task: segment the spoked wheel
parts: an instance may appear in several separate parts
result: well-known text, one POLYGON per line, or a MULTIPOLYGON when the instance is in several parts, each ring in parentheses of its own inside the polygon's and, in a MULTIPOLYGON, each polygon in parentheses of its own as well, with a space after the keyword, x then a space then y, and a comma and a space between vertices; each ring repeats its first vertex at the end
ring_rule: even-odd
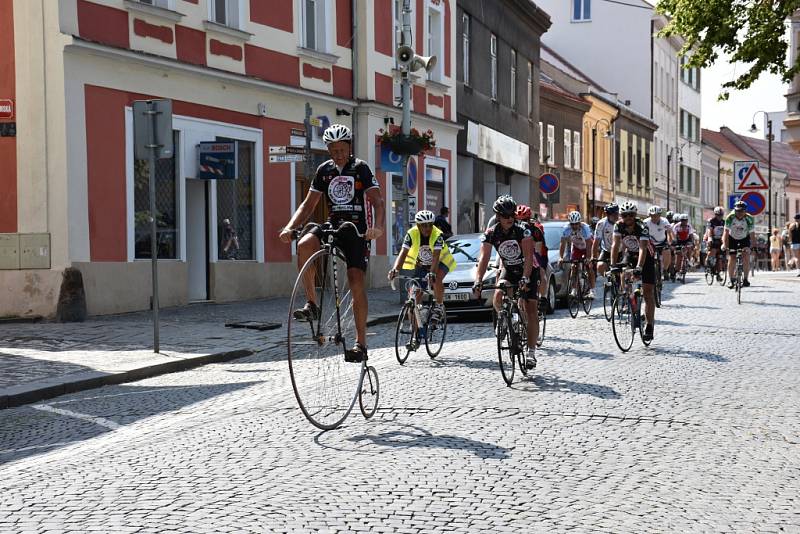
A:
POLYGON ((426 350, 430 358, 434 358, 438 356, 442 349, 447 330, 447 315, 444 309, 441 318, 437 320, 434 316, 432 309, 428 315, 426 326, 426 331, 425 342, 426 350))
POLYGON ((714 276, 713 269, 709 267, 707 267, 705 273, 705 278, 707 285, 711 286, 714 282, 714 276))
POLYGON ((742 281, 743 277, 741 272, 740 270, 737 274, 736 284, 737 302, 739 304, 741 304, 741 299, 742 281))
POLYGON ((593 299, 588 297, 588 294, 591 288, 589 283, 588 276, 584 272, 581 276, 580 281, 581 286, 580 288, 580 292, 583 310, 587 316, 590 312, 593 304, 593 299))
POLYGON ((511 319, 507 312, 501 312, 497 317, 496 335, 497 339, 498 355, 499 363, 502 376, 506 384, 510 386, 513 381, 515 362, 515 349, 513 341, 514 334, 512 330, 511 319))
POLYGON ((415 351, 418 343, 417 334, 415 327, 415 316, 412 304, 406 303, 399 314, 396 327, 395 346, 395 353, 398 362, 402 365, 406 362, 411 352, 415 351))
POLYGON ((652 340, 646 341, 644 336, 647 324, 646 314, 640 314, 639 326, 638 329, 640 338, 644 346, 649 346, 652 342, 652 340))
POLYGON ((513 323, 514 325, 518 349, 517 354, 517 362, 521 371, 524 376, 527 376, 528 370, 525 364, 527 341, 528 332, 525 320, 520 316, 519 320, 513 323))
POLYGON ((376 414, 379 399, 379 384, 377 370, 371 366, 367 366, 365 376, 362 380, 362 385, 358 396, 360 409, 363 416, 368 420, 376 414))
POLYGON ((293 390, 299 406, 306 418, 315 426, 323 430, 335 429, 345 420, 353 408, 360 390, 365 363, 345 363, 345 345, 355 342, 355 325, 353 315, 353 302, 348 283, 346 262, 340 254, 323 249, 312 255, 300 271, 291 296, 287 333, 288 362, 293 390), (303 307, 312 296, 319 309, 317 317, 310 317, 294 311, 303 307), (334 253, 336 257, 334 268, 334 253))
POLYGON ((721 270, 719 274, 720 276, 718 280, 719 285, 724 286, 727 284, 727 275, 728 277, 727 268, 727 264, 726 266, 725 264, 724 269, 721 270))
POLYGON ((546 325, 547 321, 547 317, 546 310, 542 310, 540 305, 538 312, 538 333, 536 343, 536 347, 541 347, 543 343, 545 336, 546 325))
POLYGON ((569 312, 572 318, 576 318, 580 308, 580 292, 581 288, 577 286, 575 279, 577 273, 575 271, 571 271, 569 275, 567 288, 568 294, 567 300, 569 312))
POLYGON ((656 258, 656 269, 654 294, 655 300, 655 307, 660 308, 662 304, 662 298, 663 282, 662 271, 660 263, 660 258, 656 258))
POLYGON ((612 330, 616 343, 622 352, 627 352, 632 346, 635 333, 635 325, 631 308, 631 304, 624 294, 618 296, 614 301, 612 320, 612 330))
POLYGON ((612 320, 612 316, 614 304, 614 300, 616 296, 615 287, 612 282, 612 285, 604 284, 603 289, 603 307, 606 320, 610 322, 612 320))

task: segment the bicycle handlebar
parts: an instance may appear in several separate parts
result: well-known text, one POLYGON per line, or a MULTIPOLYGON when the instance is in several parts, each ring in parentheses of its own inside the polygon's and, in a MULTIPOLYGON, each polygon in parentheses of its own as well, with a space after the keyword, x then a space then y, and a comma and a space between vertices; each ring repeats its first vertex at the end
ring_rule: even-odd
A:
MULTIPOLYGON (((362 234, 358 230, 357 226, 353 223, 349 221, 341 222, 337 228, 332 228, 329 230, 324 230, 333 233, 337 233, 345 227, 347 226, 351 226, 355 232, 357 236, 363 238, 366 236, 366 232, 362 234)), ((295 228, 291 230, 291 240, 297 240, 301 236, 305 227, 300 228, 295 228)))

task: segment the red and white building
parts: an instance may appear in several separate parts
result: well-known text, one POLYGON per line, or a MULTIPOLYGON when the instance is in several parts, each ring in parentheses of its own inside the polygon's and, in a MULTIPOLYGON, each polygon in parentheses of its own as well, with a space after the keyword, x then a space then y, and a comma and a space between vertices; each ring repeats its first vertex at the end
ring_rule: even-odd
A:
MULTIPOLYGON (((382 170, 378 131, 389 123, 400 124, 399 77, 393 57, 399 0, 64 0, 56 2, 0 1, 0 315, 54 315, 64 269, 73 266, 82 272, 89 314, 103 314, 148 309, 150 296, 150 251, 147 166, 134 158, 132 102, 139 99, 164 98, 173 100, 175 157, 159 162, 156 173, 160 299, 165 307, 200 300, 228 301, 289 293, 296 271, 291 249, 276 237, 307 190, 305 163, 270 162, 270 147, 300 144, 307 104, 316 124, 344 123, 354 127, 356 155, 370 162, 379 179, 387 202, 387 235, 374 245, 370 276, 374 283, 384 279, 393 248, 394 206, 403 191, 396 174, 382 170), (210 141, 237 141, 239 174, 236 180, 198 180, 197 144, 210 141), (234 260, 225 249, 225 218, 238 232, 239 249, 234 260), (5 100, 12 102, 13 116, 3 113, 5 100)), ((416 159, 419 177, 415 191, 419 209, 455 203, 456 150, 454 40, 455 0, 413 0, 415 48, 420 55, 439 55, 438 69, 413 80, 413 127, 434 130, 438 148, 416 159)), ((314 165, 326 158, 319 128, 313 128, 314 165)))

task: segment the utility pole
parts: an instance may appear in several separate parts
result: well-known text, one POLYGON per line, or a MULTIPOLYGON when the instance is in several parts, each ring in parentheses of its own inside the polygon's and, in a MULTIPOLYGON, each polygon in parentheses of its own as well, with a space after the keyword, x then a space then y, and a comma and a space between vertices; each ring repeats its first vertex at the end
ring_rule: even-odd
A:
POLYGON ((772 225, 772 142, 773 138, 772 127, 772 120, 768 118, 767 124, 768 128, 768 204, 768 232, 770 236, 771 234, 773 226, 772 225))

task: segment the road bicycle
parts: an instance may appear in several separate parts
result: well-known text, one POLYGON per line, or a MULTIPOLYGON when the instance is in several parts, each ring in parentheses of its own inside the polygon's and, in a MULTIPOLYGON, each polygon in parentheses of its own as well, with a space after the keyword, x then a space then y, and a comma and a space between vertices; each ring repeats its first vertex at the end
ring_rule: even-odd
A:
POLYGON ((648 347, 652 341, 646 341, 644 335, 646 327, 646 318, 641 312, 641 304, 643 297, 640 275, 636 275, 634 269, 628 268, 625 263, 615 265, 611 271, 615 273, 620 273, 622 281, 620 290, 614 302, 612 317, 612 329, 615 341, 622 352, 628 352, 632 346, 637 330, 644 345, 648 347))
POLYGON ((606 280, 603 287, 603 304, 604 314, 607 321, 611 323, 614 301, 619 292, 619 284, 618 273, 612 273, 610 269, 607 273, 606 280))
POLYGON ((677 261, 678 255, 682 255, 681 268, 675 272, 675 280, 679 280, 684 285, 687 272, 689 261, 688 255, 683 253, 684 250, 689 251, 690 249, 683 245, 677 245, 674 247, 675 255, 675 261, 677 261))
POLYGON ((507 284, 500 284, 491 286, 484 286, 483 289, 493 290, 500 289, 503 294, 501 308, 495 315, 495 333, 497 340, 498 358, 501 374, 508 387, 512 384, 517 362, 523 375, 528 375, 528 370, 525 364, 525 354, 527 346, 528 332, 524 314, 518 305, 520 290, 517 285, 507 284))
POLYGON ((736 252, 736 260, 734 276, 732 280, 737 296, 737 303, 741 305, 741 294, 744 278, 744 262, 743 264, 744 253, 743 249, 738 249, 736 252))
POLYGON ((568 294, 567 299, 569 312, 572 318, 576 318, 581 307, 587 316, 590 312, 594 300, 588 296, 591 289, 587 272, 587 265, 588 261, 584 258, 579 260, 564 260, 562 264, 573 264, 568 277, 568 294))
POLYGON ((419 279, 411 277, 396 277, 391 282, 392 289, 396 290, 396 280, 404 280, 408 298, 402 308, 397 320, 395 341, 395 354, 398 361, 402 366, 406 362, 411 352, 415 352, 421 346, 421 338, 424 342, 429 358, 436 358, 442 350, 447 330, 447 318, 445 312, 438 318, 434 313, 434 301, 432 291, 423 289, 419 279), (421 292, 423 296, 423 302, 417 305, 417 295, 421 292))
MULTIPOLYGON (((348 230, 362 238, 353 222, 344 222, 337 229, 328 224, 320 226, 322 235, 320 250, 314 253, 300 269, 291 295, 287 328, 288 361, 291 381, 296 400, 304 416, 315 426, 323 430, 331 430, 340 426, 350 414, 357 399, 363 416, 368 420, 376 413, 379 397, 379 384, 377 370, 367 364, 367 357, 360 362, 346 362, 346 347, 355 340, 355 327, 352 296, 348 281, 345 256, 338 243, 342 230, 348 230), (305 315, 295 312, 311 299, 316 303, 319 312, 305 315)), ((296 228, 292 233, 292 239, 298 239, 305 234, 296 228)))
POLYGON ((725 280, 721 280, 724 272, 724 276, 727 277, 727 271, 720 268, 723 263, 722 258, 722 254, 718 252, 718 256, 712 256, 709 254, 706 259, 705 272, 705 278, 707 285, 712 286, 715 280, 719 281, 723 285, 725 280))
POLYGON ((663 278, 662 273, 662 254, 663 246, 654 245, 655 255, 654 253, 655 271, 655 284, 654 288, 655 304, 657 308, 660 308, 662 303, 663 278))

